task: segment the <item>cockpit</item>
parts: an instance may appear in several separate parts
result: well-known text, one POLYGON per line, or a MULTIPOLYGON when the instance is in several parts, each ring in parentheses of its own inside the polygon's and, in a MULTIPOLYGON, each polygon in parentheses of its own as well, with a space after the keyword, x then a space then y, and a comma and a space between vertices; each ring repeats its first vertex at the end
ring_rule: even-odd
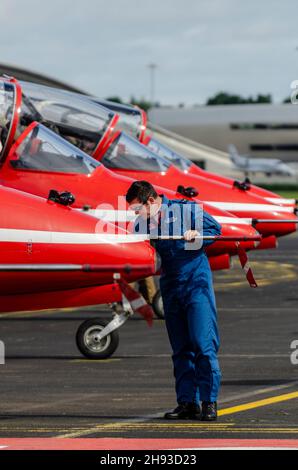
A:
POLYGON ((115 115, 112 111, 105 108, 89 100, 85 99, 79 94, 22 81, 20 81, 23 94, 23 101, 20 121, 22 126, 27 126, 30 122, 35 121, 41 122, 58 133, 80 149, 89 154, 93 154, 110 125, 115 115))
POLYGON ((14 169, 49 172, 55 172, 83 174, 91 174, 100 164, 99 162, 90 157, 79 149, 65 140, 61 138, 46 127, 41 124, 34 123, 30 126, 28 134, 24 133, 24 137, 19 144, 14 150, 10 158, 10 163, 14 169))
POLYGON ((187 172, 192 164, 192 162, 186 158, 172 150, 168 147, 157 140, 153 138, 151 138, 148 144, 148 148, 153 152, 169 161, 172 164, 177 167, 181 170, 187 172))
POLYGON ((166 172, 170 166, 170 163, 165 159, 155 154, 149 149, 125 133, 119 133, 118 137, 113 141, 101 160, 104 165, 109 168, 114 169, 132 170, 154 172, 166 172))

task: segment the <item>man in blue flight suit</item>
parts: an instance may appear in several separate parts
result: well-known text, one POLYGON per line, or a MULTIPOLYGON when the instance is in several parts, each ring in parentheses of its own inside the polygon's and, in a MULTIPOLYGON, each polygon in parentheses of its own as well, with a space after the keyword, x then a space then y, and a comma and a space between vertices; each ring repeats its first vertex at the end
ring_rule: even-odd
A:
POLYGON ((204 247, 215 241, 195 238, 197 236, 216 236, 221 234, 221 226, 195 202, 184 200, 170 200, 162 195, 158 195, 151 184, 146 181, 134 181, 125 196, 130 207, 138 216, 134 225, 134 233, 149 233, 151 238, 156 238, 154 245, 161 258, 162 275, 160 281, 161 292, 163 300, 166 325, 170 342, 173 352, 172 356, 178 405, 173 411, 165 413, 165 419, 199 419, 207 421, 217 420, 217 398, 221 375, 217 355, 219 343, 216 306, 211 271, 204 247), (181 239, 170 239, 176 235, 181 239), (202 410, 199 404, 202 400, 202 410))

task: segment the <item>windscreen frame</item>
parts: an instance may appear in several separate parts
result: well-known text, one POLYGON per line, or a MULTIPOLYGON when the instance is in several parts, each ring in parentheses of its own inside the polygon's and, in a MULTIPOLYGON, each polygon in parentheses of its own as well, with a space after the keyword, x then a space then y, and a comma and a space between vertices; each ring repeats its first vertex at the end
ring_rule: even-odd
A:
POLYGON ((155 137, 150 137, 146 143, 146 146, 154 153, 165 159, 171 164, 177 168, 181 171, 188 172, 192 164, 192 161, 186 157, 180 154, 173 150, 165 144, 162 144, 164 143, 158 141, 155 137), (182 162, 182 163, 181 167, 179 164, 174 163, 174 158, 168 157, 155 152, 153 149, 150 149, 150 142, 153 142, 152 141, 156 142, 156 145, 162 147, 160 148, 164 148, 167 152, 177 156, 182 162))
MULTIPOLYGON (((65 139, 55 133, 37 121, 33 121, 22 133, 12 146, 10 150, 8 155, 7 162, 14 171, 21 171, 34 173, 39 174, 37 173, 52 174, 50 173, 58 174, 78 176, 78 175, 89 176, 100 167, 101 163, 96 160, 95 159, 76 147, 65 139), (83 159, 92 160, 96 165, 92 171, 87 172, 83 171, 81 172, 74 169, 74 171, 69 171, 61 169, 54 169, 49 167, 48 169, 42 168, 27 167, 17 166, 13 163, 21 160, 19 155, 17 159, 15 156, 19 148, 25 141, 28 136, 37 129, 49 134, 49 135, 53 134, 53 136, 58 142, 61 141, 61 144, 66 146, 71 149, 73 147, 74 151, 82 155, 83 159)), ((49 140, 49 145, 52 142, 49 140)), ((59 155, 57 158, 59 159, 59 155)), ((62 160, 62 153, 61 158, 62 160)))
MULTIPOLYGON (((103 165, 112 170, 129 171, 135 171, 160 173, 165 174, 171 166, 170 162, 164 158, 156 154, 140 142, 129 135, 123 132, 118 131, 111 142, 104 155, 102 156, 101 161, 103 165), (137 167, 137 163, 131 167, 114 166, 106 165, 107 161, 112 161, 111 155, 114 151, 116 146, 121 139, 121 136, 131 142, 131 144, 142 149, 142 151, 147 153, 149 157, 151 153, 152 158, 156 160, 159 165, 159 169, 152 169, 137 167), (109 155, 107 156, 108 151, 109 155)), ((136 154, 133 158, 138 158, 136 154)), ((144 158, 140 157, 139 158, 141 160, 144 158)))
POLYGON ((12 114, 10 121, 10 125, 8 130, 8 134, 6 138, 5 144, 1 150, 0 161, 0 167, 4 164, 10 151, 10 149, 15 139, 16 134, 19 122, 22 100, 22 92, 21 87, 17 80, 12 77, 0 77, 1 82, 7 85, 11 86, 14 91, 13 107, 12 114))

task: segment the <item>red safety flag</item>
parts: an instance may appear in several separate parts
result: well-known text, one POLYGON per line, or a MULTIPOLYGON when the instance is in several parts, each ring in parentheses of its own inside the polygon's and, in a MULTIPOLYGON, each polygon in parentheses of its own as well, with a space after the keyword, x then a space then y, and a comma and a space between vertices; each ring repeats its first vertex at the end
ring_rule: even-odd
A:
POLYGON ((154 313, 151 307, 145 300, 142 295, 130 286, 126 281, 116 274, 114 276, 115 282, 117 282, 119 286, 121 291, 128 301, 131 307, 134 312, 140 314, 147 322, 150 327, 152 326, 154 313))
POLYGON ((246 277, 250 285, 250 287, 254 288, 258 287, 258 286, 254 278, 254 276, 251 267, 250 268, 248 257, 246 251, 241 246, 239 242, 236 242, 238 253, 239 258, 242 268, 244 271, 246 275, 246 277))

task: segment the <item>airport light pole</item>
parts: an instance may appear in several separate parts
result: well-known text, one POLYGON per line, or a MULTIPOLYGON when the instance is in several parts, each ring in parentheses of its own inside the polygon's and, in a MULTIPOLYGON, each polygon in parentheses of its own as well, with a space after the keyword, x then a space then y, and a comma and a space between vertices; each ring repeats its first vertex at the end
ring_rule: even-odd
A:
POLYGON ((157 64, 155 63, 149 63, 148 66, 150 74, 150 102, 152 106, 154 106, 155 100, 155 72, 157 68, 157 64))

